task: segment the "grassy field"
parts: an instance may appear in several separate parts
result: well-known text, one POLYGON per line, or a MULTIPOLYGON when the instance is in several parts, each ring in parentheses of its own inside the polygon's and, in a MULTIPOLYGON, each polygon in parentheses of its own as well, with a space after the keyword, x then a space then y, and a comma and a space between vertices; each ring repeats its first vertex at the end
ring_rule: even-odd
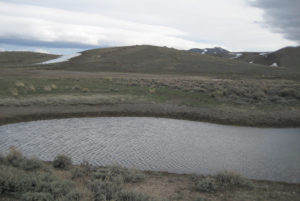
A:
POLYGON ((1 99, 0 103, 4 104, 5 100, 13 98, 23 99, 37 97, 47 97, 72 96, 93 97, 93 95, 114 96, 123 96, 132 97, 131 101, 143 102, 164 103, 175 103, 190 106, 211 106, 216 107, 224 105, 239 107, 252 107, 271 109, 285 105, 292 107, 299 107, 300 91, 300 84, 294 81, 248 80, 226 80, 198 79, 153 79, 101 77, 97 78, 42 78, 9 77, 0 79, 0 95, 1 99))
POLYGON ((238 201, 242 200, 247 201, 253 200, 272 201, 297 201, 300 195, 300 191, 299 184, 291 184, 276 182, 260 181, 250 180, 234 172, 227 171, 218 173, 214 175, 182 175, 160 172, 142 171, 131 168, 126 168, 116 165, 105 167, 98 167, 90 165, 88 162, 83 162, 79 165, 72 165, 72 159, 65 155, 59 155, 51 162, 44 162, 34 158, 26 158, 19 152, 13 148, 6 156, 0 156, 0 201, 38 201, 36 200, 49 201, 59 200, 68 201, 145 201, 166 201, 170 200, 179 201, 227 201, 238 201))
MULTIPOLYGON (((74 106, 73 112, 84 113, 91 113, 84 110, 79 110, 80 106, 96 106, 126 104, 132 105, 143 104, 148 104, 141 112, 127 108, 120 109, 120 112, 114 111, 113 113, 124 116, 131 114, 150 116, 154 115, 157 116, 182 118, 196 120, 212 121, 218 123, 223 123, 247 125, 268 126, 282 127, 283 126, 297 126, 300 122, 297 121, 300 109, 299 98, 300 84, 295 81, 282 80, 254 79, 241 80, 221 79, 215 79, 211 77, 167 76, 136 74, 134 76, 126 74, 98 74, 94 73, 85 75, 79 74, 73 75, 69 73, 64 76, 60 73, 49 76, 48 71, 42 73, 34 71, 36 76, 7 76, 0 78, 0 109, 9 113, 1 112, 0 117, 5 122, 5 118, 12 117, 18 115, 15 110, 19 111, 30 106, 34 107, 47 106, 51 107, 50 112, 57 111, 52 107, 61 108, 57 110, 64 111, 64 105, 74 106), (153 107, 157 105, 168 105, 170 109, 161 114, 153 107), (187 107, 184 109, 175 109, 177 107, 187 107), (11 115, 7 109, 11 108, 11 115), (174 109, 172 115, 172 105, 174 109), (59 79, 56 75, 60 75, 59 79)), ((28 115, 32 113, 36 113, 36 109, 32 109, 33 112, 27 111, 28 115)), ((66 115, 62 115, 70 118, 69 111, 65 111, 66 115)))

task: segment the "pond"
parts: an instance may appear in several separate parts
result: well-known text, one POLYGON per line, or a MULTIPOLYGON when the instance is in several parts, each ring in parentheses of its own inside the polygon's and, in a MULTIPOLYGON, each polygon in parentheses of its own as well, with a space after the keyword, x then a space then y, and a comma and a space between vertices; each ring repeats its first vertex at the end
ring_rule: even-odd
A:
POLYGON ((97 118, 77 118, 53 120, 38 121, 0 126, 0 152, 6 153, 10 146, 15 146, 27 156, 35 156, 45 160, 51 160, 58 154, 62 153, 70 155, 75 163, 79 163, 84 159, 95 165, 109 165, 114 164, 146 170, 156 170, 177 173, 186 173, 209 174, 224 170, 231 170, 239 172, 243 175, 255 179, 294 182, 300 182, 300 128, 257 128, 219 125, 215 124, 162 118, 134 117, 101 117, 97 118))
POLYGON ((57 57, 59 58, 49 60, 44 62, 38 64, 50 64, 63 62, 68 61, 72 58, 77 57, 81 55, 81 53, 73 53, 75 54, 64 55, 57 57))

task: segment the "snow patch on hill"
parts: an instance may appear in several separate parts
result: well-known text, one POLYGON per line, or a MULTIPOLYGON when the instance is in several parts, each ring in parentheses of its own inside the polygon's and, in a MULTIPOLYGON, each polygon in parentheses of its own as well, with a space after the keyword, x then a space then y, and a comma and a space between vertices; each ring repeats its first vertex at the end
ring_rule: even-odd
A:
POLYGON ((271 65, 269 66, 275 67, 279 67, 279 65, 275 62, 271 65))

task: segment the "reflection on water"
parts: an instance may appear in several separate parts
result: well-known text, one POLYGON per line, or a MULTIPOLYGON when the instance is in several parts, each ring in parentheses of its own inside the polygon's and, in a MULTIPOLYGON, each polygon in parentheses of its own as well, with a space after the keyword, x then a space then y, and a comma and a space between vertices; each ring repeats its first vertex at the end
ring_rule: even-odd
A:
POLYGON ((44 160, 52 160, 58 153, 68 153, 77 164, 84 159, 96 165, 107 165, 115 163, 130 167, 134 166, 140 169, 168 171, 178 173, 191 173, 208 174, 223 170, 235 170, 251 178, 296 182, 300 182, 300 128, 280 129, 227 126, 206 123, 159 118, 107 117, 99 118, 80 118, 29 122, 0 126, 0 152, 6 152, 10 146, 17 146, 25 155, 36 156, 44 160))

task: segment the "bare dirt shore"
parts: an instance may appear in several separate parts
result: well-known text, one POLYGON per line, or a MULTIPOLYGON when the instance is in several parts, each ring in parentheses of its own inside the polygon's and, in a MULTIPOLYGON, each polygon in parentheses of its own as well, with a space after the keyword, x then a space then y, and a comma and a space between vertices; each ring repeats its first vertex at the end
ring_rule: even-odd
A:
POLYGON ((83 117, 119 116, 133 116, 156 117, 172 118, 216 123, 225 124, 246 126, 267 127, 300 127, 300 114, 297 112, 290 112, 288 117, 285 111, 279 111, 274 114, 274 112, 263 112, 259 113, 256 111, 252 113, 248 111, 236 110, 225 110, 205 108, 183 106, 164 104, 110 104, 88 105, 40 105, 18 106, 0 106, 0 125, 27 121, 62 118, 83 117))

